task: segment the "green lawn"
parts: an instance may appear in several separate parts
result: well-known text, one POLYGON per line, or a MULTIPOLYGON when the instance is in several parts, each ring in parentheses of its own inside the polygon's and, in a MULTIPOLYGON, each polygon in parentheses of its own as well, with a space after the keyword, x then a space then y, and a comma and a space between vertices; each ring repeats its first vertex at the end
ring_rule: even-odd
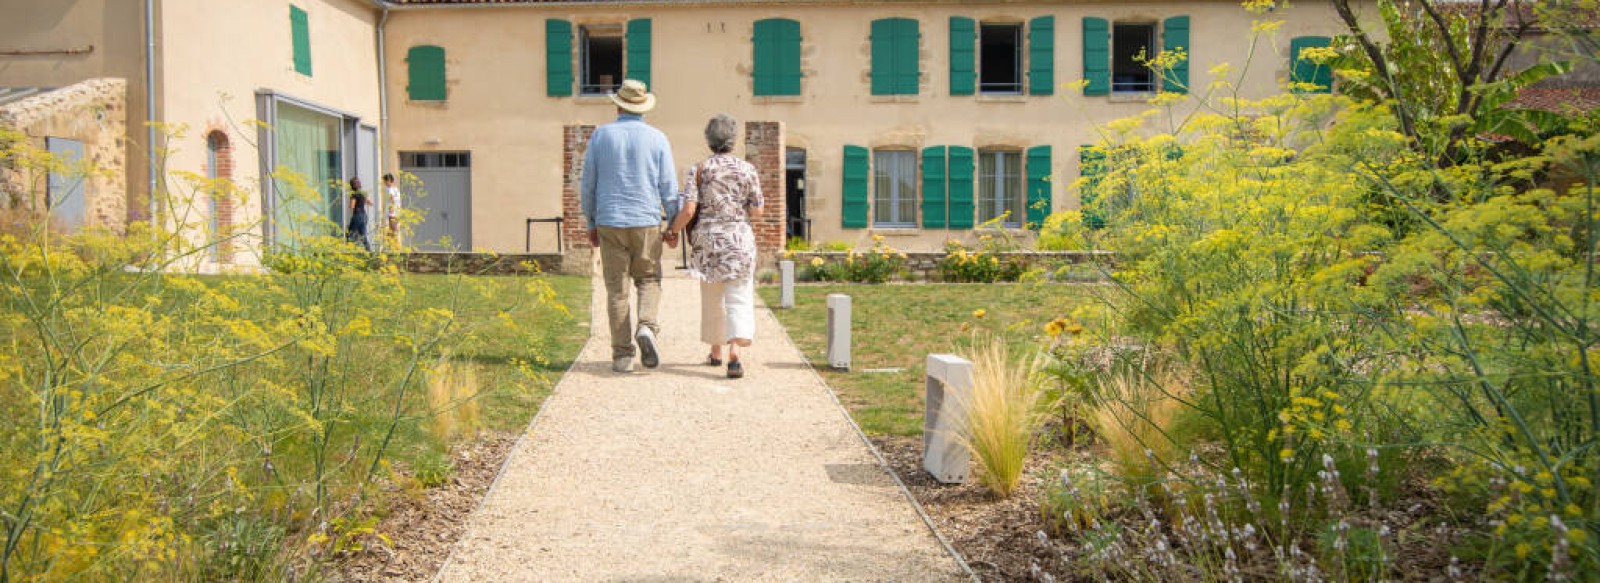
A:
MULTIPOLYGON (((1014 346, 1042 342, 1044 324, 1056 317, 1066 315, 1092 293, 1084 286, 1053 284, 980 284, 858 285, 802 285, 796 288, 796 308, 789 310, 773 309, 796 343, 840 397, 865 432, 875 435, 916 435, 921 433, 924 364, 929 353, 964 353, 974 333, 999 334, 1011 340, 1014 346), (846 373, 826 367, 826 295, 839 292, 852 296, 852 370, 846 373), (973 312, 984 309, 981 319, 973 312)), ((768 306, 778 306, 780 289, 774 285, 757 289, 768 306)))
MULTIPOLYGON (((540 324, 522 330, 488 325, 508 302, 523 292, 529 280, 524 277, 478 277, 473 279, 492 288, 496 302, 455 302, 455 310, 466 327, 483 326, 480 340, 469 344, 470 351, 454 357, 474 364, 479 387, 484 391, 481 405, 484 427, 501 431, 519 429, 528 422, 555 384, 577 356, 589 334, 590 280, 587 276, 540 275, 555 291, 554 302, 566 311, 532 304, 534 298, 527 298, 531 311, 518 315, 517 319, 540 324), (529 385, 513 363, 514 358, 527 361, 538 376, 529 385), (530 342, 537 348, 537 356, 521 352, 530 342), (516 338, 524 333, 532 338, 516 338)), ((413 276, 407 280, 414 300, 423 305, 446 306, 457 293, 454 279, 446 276, 413 276)))

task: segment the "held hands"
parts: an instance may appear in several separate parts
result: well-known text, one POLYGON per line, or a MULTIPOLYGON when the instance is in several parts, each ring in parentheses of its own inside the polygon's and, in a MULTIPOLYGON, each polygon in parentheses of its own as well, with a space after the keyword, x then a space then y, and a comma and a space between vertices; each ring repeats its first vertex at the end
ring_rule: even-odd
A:
POLYGON ((669 248, 673 248, 675 249, 679 240, 679 234, 675 231, 669 231, 663 234, 663 241, 667 246, 669 248))

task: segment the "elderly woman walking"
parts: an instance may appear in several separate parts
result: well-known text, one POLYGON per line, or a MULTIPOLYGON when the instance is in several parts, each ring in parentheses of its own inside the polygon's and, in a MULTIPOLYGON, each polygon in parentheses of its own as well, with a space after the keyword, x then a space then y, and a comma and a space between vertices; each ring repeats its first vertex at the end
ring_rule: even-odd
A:
POLYGON ((754 333, 753 277, 756 261, 755 238, 749 221, 759 216, 764 202, 758 176, 753 165, 731 154, 737 133, 738 121, 728 115, 720 114, 711 119, 704 132, 707 144, 713 155, 691 167, 682 194, 682 210, 668 229, 672 234, 684 229, 692 217, 699 215, 687 239, 693 247, 689 273, 701 281, 701 339, 711 347, 707 365, 721 366, 723 345, 727 344, 727 377, 740 378, 745 374, 736 348, 751 345, 754 333))

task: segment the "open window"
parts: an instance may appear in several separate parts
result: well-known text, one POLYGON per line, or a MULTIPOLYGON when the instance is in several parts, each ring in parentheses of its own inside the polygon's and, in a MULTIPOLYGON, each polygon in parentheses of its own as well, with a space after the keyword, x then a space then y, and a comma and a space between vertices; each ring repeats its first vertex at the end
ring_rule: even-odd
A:
POLYGON ((579 27, 580 95, 603 95, 613 92, 621 83, 624 78, 624 31, 622 25, 587 25, 579 27))
POLYGON ((1112 84, 1111 91, 1115 93, 1146 93, 1156 91, 1156 76, 1143 61, 1152 58, 1155 53, 1155 23, 1115 23, 1112 28, 1111 67, 1112 84))
POLYGON ((989 94, 1022 94, 1022 77, 1022 25, 1018 23, 984 23, 979 26, 980 49, 979 86, 980 93, 989 94))

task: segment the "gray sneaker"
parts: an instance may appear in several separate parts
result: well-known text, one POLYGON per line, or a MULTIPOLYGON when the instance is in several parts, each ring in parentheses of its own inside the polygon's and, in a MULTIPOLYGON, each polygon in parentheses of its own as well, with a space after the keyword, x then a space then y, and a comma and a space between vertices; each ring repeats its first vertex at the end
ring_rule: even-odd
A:
POLYGON ((626 357, 617 357, 613 359, 612 370, 617 373, 631 373, 633 370, 633 359, 630 355, 626 357))
POLYGON ((642 326, 637 329, 636 338, 640 354, 641 363, 647 368, 656 368, 659 364, 659 356, 653 332, 647 327, 642 326))

